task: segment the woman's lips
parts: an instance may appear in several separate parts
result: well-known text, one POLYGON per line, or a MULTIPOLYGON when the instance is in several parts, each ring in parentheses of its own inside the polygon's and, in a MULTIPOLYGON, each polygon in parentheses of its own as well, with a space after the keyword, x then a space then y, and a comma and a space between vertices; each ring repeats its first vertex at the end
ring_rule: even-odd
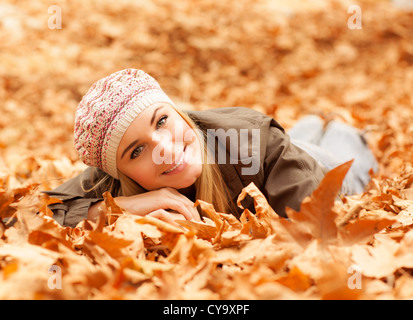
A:
POLYGON ((186 156, 185 150, 186 152, 186 145, 178 161, 172 164, 167 170, 163 172, 163 175, 170 175, 175 174, 180 172, 184 169, 187 164, 185 160, 185 154, 186 156))

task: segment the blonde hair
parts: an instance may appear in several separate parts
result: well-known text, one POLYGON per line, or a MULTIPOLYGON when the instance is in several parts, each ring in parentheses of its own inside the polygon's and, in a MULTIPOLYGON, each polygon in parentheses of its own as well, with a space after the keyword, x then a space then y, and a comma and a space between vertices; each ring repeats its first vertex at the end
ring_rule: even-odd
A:
MULTIPOLYGON (((196 198, 204 201, 213 205, 216 211, 224 213, 231 213, 239 218, 239 214, 227 188, 218 165, 212 157, 216 155, 211 155, 208 151, 208 145, 206 142, 206 133, 203 128, 199 128, 187 114, 172 105, 174 109, 195 132, 197 136, 203 143, 203 162, 201 174, 195 182, 196 198)), ((146 190, 133 180, 122 173, 118 170, 119 179, 113 178, 108 174, 99 181, 92 189, 92 190, 106 182, 109 187, 109 192, 125 196, 130 196, 146 192, 146 190), (118 180, 121 185, 114 183, 118 180)))
POLYGON ((204 201, 213 204, 216 211, 227 213, 232 213, 238 217, 238 213, 236 207, 231 198, 227 187, 224 181, 217 163, 216 164, 215 159, 210 159, 210 157, 214 157, 216 155, 211 155, 208 151, 206 139, 206 132, 202 130, 195 130, 200 129, 187 114, 176 108, 174 108, 180 115, 197 134, 199 139, 203 141, 204 150, 203 155, 203 164, 201 174, 195 183, 196 191, 196 198, 204 201))

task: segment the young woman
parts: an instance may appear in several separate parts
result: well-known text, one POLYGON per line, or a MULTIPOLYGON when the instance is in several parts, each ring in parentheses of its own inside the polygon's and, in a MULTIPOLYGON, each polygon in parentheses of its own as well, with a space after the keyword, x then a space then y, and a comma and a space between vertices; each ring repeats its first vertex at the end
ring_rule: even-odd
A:
MULTIPOLYGON (((361 192, 369 179, 368 171, 377 166, 373 156, 362 138, 352 127, 336 122, 324 126, 320 118, 310 116, 302 121, 291 131, 292 139, 274 119, 251 109, 234 107, 214 109, 203 111, 180 111, 162 90, 156 80, 141 70, 127 69, 112 74, 94 83, 81 101, 76 112, 74 133, 75 145, 81 160, 89 167, 81 174, 47 193, 61 199, 64 203, 49 205, 56 219, 60 224, 73 227, 84 219, 95 220, 104 204, 102 194, 106 191, 110 192, 119 206, 133 214, 153 216, 172 223, 177 219, 200 220, 203 213, 193 206, 197 198, 213 204, 217 211, 231 213, 238 217, 242 211, 235 205, 238 196, 243 188, 252 182, 262 191, 275 211, 281 216, 286 216, 285 210, 287 206, 299 211, 301 201, 314 190, 329 169, 352 158, 357 158, 343 186, 343 191, 349 193, 361 192), (335 148, 337 144, 342 146, 333 152, 337 157, 332 156, 328 148, 335 148)), ((242 203, 244 207, 254 211, 252 198, 245 198, 242 203)))

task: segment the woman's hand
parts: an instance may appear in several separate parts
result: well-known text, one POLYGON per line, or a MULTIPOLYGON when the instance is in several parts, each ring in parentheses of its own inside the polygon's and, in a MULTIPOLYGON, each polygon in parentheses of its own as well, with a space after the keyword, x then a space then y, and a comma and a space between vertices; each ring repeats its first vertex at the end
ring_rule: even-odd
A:
POLYGON ((147 215, 161 220, 165 222, 169 223, 176 226, 180 226, 179 225, 175 220, 185 220, 185 217, 181 214, 174 212, 169 212, 163 209, 159 209, 147 214, 147 215))
POLYGON ((182 215, 178 219, 182 219, 200 221, 200 216, 193 202, 173 188, 167 187, 128 197, 121 196, 114 199, 117 205, 130 213, 142 216, 149 214, 154 217, 158 216, 164 218, 160 220, 166 219, 172 221, 173 221, 173 213, 168 212, 165 210, 172 210, 182 215), (157 211, 158 209, 158 213, 154 213, 157 211))

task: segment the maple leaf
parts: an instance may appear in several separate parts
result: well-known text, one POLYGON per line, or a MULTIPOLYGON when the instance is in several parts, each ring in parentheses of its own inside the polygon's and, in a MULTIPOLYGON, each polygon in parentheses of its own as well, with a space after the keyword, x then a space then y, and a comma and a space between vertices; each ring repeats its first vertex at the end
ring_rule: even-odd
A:
POLYGON ((177 220, 176 222, 178 223, 189 230, 191 232, 187 234, 190 235, 192 234, 195 235, 199 238, 204 239, 210 241, 216 236, 217 231, 216 227, 202 222, 197 222, 185 220, 177 220))
POLYGON ((294 290, 295 291, 304 291, 311 287, 311 278, 307 275, 302 272, 298 267, 293 267, 287 274, 277 279, 277 283, 278 282, 294 290))
POLYGON ((106 232, 102 232, 92 231, 87 235, 86 239, 89 240, 105 250, 107 252, 114 258, 121 258, 127 255, 123 250, 127 247, 133 243, 133 241, 120 238, 106 232))
POLYGON ((109 225, 115 222, 119 216, 123 214, 124 210, 116 204, 116 203, 112 196, 109 192, 104 192, 102 196, 103 196, 106 208, 105 219, 102 214, 99 217, 100 221, 104 222, 106 218, 107 220, 109 225))
POLYGON ((267 224, 265 227, 259 220, 258 217, 251 212, 247 209, 245 209, 242 214, 240 218, 243 227, 242 232, 243 233, 250 234, 254 238, 264 238, 268 235, 270 231, 267 224))
POLYGON ((195 205, 200 205, 204 215, 208 216, 214 226, 208 225, 203 222, 184 221, 178 220, 177 222, 186 227, 196 236, 203 239, 210 240, 217 247, 223 248, 224 247, 234 245, 250 238, 243 231, 243 224, 236 217, 231 214, 216 212, 213 205, 198 199, 195 203, 195 205))
POLYGON ((308 228, 313 236, 323 244, 327 244, 337 240, 337 227, 335 221, 337 214, 332 208, 335 202, 345 176, 350 168, 353 161, 351 160, 333 169, 327 173, 316 190, 301 203, 301 207, 299 212, 287 207, 287 215, 293 222, 302 224, 308 228))
POLYGON ((155 226, 161 231, 168 233, 173 233, 180 234, 185 232, 181 229, 171 224, 150 216, 145 216, 141 217, 137 215, 135 220, 137 223, 144 224, 149 224, 155 226))
POLYGON ((37 184, 31 184, 27 186, 20 188, 15 188, 11 190, 5 191, 0 189, 0 218, 4 218, 13 216, 19 206, 19 202, 27 195, 31 194, 34 189, 39 185, 37 184))
POLYGON ((352 254, 352 258, 355 263, 359 265, 363 274, 370 277, 380 278, 390 276, 397 270, 401 268, 413 268, 413 254, 411 250, 413 243, 413 230, 409 230, 404 236, 400 243, 394 240, 389 235, 383 234, 374 236, 377 240, 374 246, 364 245, 365 246, 358 245, 353 247, 352 254))
POLYGON ((346 224, 338 229, 340 244, 345 245, 352 245, 358 243, 365 243, 371 239, 373 235, 377 233, 383 229, 391 225, 397 221, 396 217, 388 212, 381 210, 377 210, 377 212, 373 211, 367 213, 362 215, 355 220, 354 221, 350 221, 346 224))

